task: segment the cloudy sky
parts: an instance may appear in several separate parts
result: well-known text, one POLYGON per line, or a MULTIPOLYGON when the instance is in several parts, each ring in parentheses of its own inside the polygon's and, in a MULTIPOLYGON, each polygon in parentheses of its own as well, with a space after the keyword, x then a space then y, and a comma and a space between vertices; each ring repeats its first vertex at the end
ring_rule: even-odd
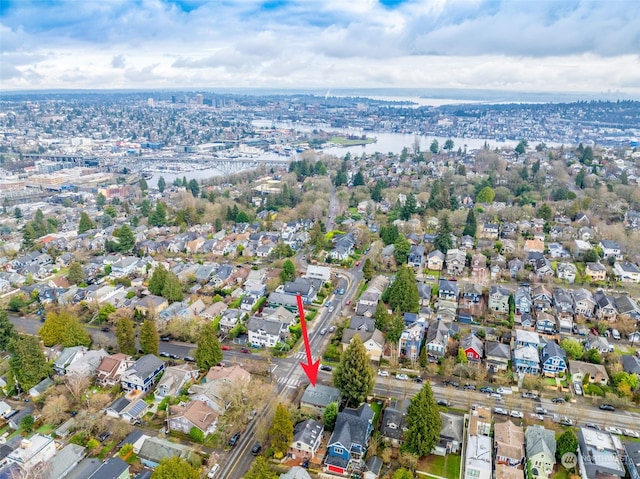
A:
POLYGON ((1 90, 71 88, 257 88, 473 88, 541 92, 622 92, 640 96, 640 0, 268 0, 0 0, 0 86, 1 90))

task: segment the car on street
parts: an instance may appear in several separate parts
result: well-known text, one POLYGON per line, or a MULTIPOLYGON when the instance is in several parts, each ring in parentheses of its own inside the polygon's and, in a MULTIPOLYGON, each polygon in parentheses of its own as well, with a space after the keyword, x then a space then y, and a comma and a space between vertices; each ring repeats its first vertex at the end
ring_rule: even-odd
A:
POLYGON ((332 367, 328 365, 321 365, 320 368, 323 371, 332 371, 332 367))
POLYGON ((346 301, 346 305, 348 306, 351 305, 351 300, 347 300, 349 301, 346 301))
POLYGON ((458 388, 459 387, 459 383, 454 381, 446 380, 444 382, 443 380, 443 385, 446 386, 458 388))
POLYGON ((327 333, 327 329, 326 328, 323 328, 322 330, 321 328, 320 335, 325 335, 327 333))
POLYGON ((245 353, 246 354, 251 353, 251 350, 248 348, 245 347, 241 348, 241 353, 245 353))
POLYGON ((499 387, 496 392, 502 394, 512 394, 513 392, 511 388, 499 387))
POLYGON ((465 384, 463 387, 464 390, 470 390, 474 391, 476 390, 476 386, 472 384, 465 384))
POLYGON ((509 414, 509 413, 506 409, 502 408, 494 408, 494 413, 500 415, 508 416, 509 414))
POLYGON ((518 418, 522 419, 524 416, 522 412, 521 411, 513 410, 510 412, 510 416, 514 418, 518 418))
POLYGON ((168 357, 170 357, 169 353, 165 352, 161 352, 158 354, 162 357, 170 358, 168 357))
POLYGON ((590 423, 585 423, 585 427, 590 428, 596 430, 601 430, 600 426, 594 423, 592 423, 588 422, 590 423))
POLYGON ((331 305, 328 309, 329 313, 332 313, 334 311, 334 307, 332 306, 331 305))
POLYGON ((251 453, 255 456, 257 456, 260 452, 262 448, 261 444, 259 443, 255 443, 251 451, 251 453))
POLYGON ((551 401, 552 403, 557 404, 565 403, 566 402, 564 398, 558 397, 551 399, 551 401))
POLYGON ((405 374, 396 374, 396 379, 401 380, 407 380, 409 379, 407 375, 405 374))
POLYGON ((547 409, 544 408, 540 406, 537 406, 535 409, 536 413, 539 414, 544 415, 548 413, 547 409))
POLYGON ((423 379, 421 377, 417 377, 413 379, 414 382, 419 383, 423 383, 423 379))
POLYGON ((562 416, 559 421, 560 424, 566 426, 573 426, 573 420, 569 418, 566 416, 562 416))
POLYGON ((539 421, 544 421, 545 417, 539 414, 531 414, 531 417, 539 421))
POLYGON ((389 372, 385 370, 378 370, 378 375, 383 377, 387 377, 389 376, 389 372))
POLYGON ((171 353, 169 356, 171 357, 169 358, 175 359, 179 359, 179 356, 175 354, 171 353))
POLYGON ((480 387, 480 392, 485 393, 493 393, 494 391, 495 390, 491 387, 482 387, 481 389, 480 387))
POLYGON ((335 331, 335 327, 334 326, 330 326, 328 330, 329 333, 333 333, 335 331))
POLYGON ((344 295, 345 293, 345 289, 343 288, 342 287, 339 291, 340 296, 341 295, 344 295))
POLYGON ((184 359, 184 361, 191 362, 195 362, 195 358, 190 356, 186 356, 182 359, 184 359))
POLYGON ((231 350, 231 347, 227 345, 222 345, 221 348, 221 350, 227 351, 231 350))
POLYGON ((640 433, 636 431, 628 429, 624 429, 623 432, 624 435, 629 437, 640 438, 640 433))
POLYGON ((522 398, 536 399, 538 398, 538 394, 533 392, 523 392, 522 394, 522 398))
POLYGON ((450 402, 447 400, 443 399, 439 399, 436 401, 437 405, 441 406, 448 407, 450 406, 450 402))
POLYGON ((102 442, 106 441, 111 435, 111 432, 110 432, 106 431, 108 432, 103 432, 103 433, 99 435, 98 439, 102 442))
POLYGON ((102 330, 100 331, 105 332, 110 332, 110 328, 108 327, 104 327, 100 329, 102 330))
POLYGON ((161 340, 161 341, 165 342, 169 342, 171 339, 171 337, 169 336, 164 336, 160 338, 161 340))
POLYGON ((611 426, 606 426, 605 429, 605 431, 610 433, 613 434, 622 435, 622 430, 619 429, 619 428, 611 426))
POLYGON ((615 411, 615 407, 613 405, 607 404, 601 404, 599 407, 599 409, 605 411, 609 411, 613 412, 615 411))
POLYGON ((357 261, 355 264, 356 267, 359 267, 361 263, 360 261, 357 261))
POLYGON ((232 447, 235 446, 240 438, 240 432, 236 432, 229 440, 228 445, 232 447))
POLYGON ((220 465, 217 463, 213 465, 207 475, 207 478, 211 479, 212 478, 216 475, 220 468, 220 465))
POLYGON ((502 395, 498 393, 489 393, 487 397, 491 399, 499 400, 499 401, 503 399, 502 395))

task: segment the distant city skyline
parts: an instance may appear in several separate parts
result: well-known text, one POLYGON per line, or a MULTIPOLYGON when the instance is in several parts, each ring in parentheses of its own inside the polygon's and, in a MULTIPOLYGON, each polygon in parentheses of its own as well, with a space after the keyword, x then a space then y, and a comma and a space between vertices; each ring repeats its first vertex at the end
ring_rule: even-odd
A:
POLYGON ((0 15, 0 87, 2 91, 68 89, 186 89, 245 88, 294 89, 417 88, 481 89, 510 91, 608 94, 640 98, 640 3, 635 0, 552 0, 524 1, 438 0, 245 0, 231 1, 165 0, 130 2, 125 0, 81 1, 2 0, 0 15))

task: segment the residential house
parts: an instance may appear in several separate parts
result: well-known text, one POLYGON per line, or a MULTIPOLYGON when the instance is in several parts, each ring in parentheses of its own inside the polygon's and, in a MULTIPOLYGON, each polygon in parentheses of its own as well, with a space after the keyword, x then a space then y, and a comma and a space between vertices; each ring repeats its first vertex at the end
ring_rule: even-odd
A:
POLYGON ((29 389, 29 396, 32 398, 37 398, 43 395, 49 387, 53 385, 53 381, 49 378, 42 379, 38 384, 29 389))
POLYGON ((616 308, 618 312, 618 317, 623 318, 630 318, 639 321, 640 319, 640 307, 636 301, 629 296, 625 294, 615 298, 615 302, 616 308))
POLYGON ((555 456, 556 450, 556 443, 554 431, 546 429, 543 426, 535 425, 533 426, 528 426, 525 431, 525 438, 527 462, 531 471, 531 475, 529 479, 549 479, 551 475, 556 462, 555 456))
POLYGON ((425 347, 428 355, 432 360, 437 360, 444 356, 449 338, 449 327, 442 321, 433 321, 430 325, 427 331, 425 343, 425 347))
POLYGON ((483 225, 480 233, 480 237, 488 239, 498 239, 499 229, 499 225, 492 223, 483 223, 483 225))
POLYGON ((448 274, 452 276, 459 276, 463 274, 465 266, 466 258, 466 254, 458 249, 451 249, 447 251, 445 258, 445 262, 448 274))
POLYGON ((524 448, 525 438, 525 434, 523 428, 515 424, 510 420, 503 422, 496 422, 494 428, 494 443, 496 464, 503 464, 513 468, 520 468, 525 460, 525 452, 524 448))
POLYGON ((490 290, 488 306, 490 310, 500 313, 505 314, 509 313, 509 297, 511 293, 508 289, 497 285, 493 285, 490 290))
MULTIPOLYGON (((416 361, 419 355, 421 346, 425 335, 426 322, 422 317, 417 320, 403 330, 398 341, 398 351, 401 357, 409 359, 412 363, 416 361)), ((430 341, 427 333, 427 343, 430 341)))
MULTIPOLYGON (((76 444, 69 443, 56 453, 56 455, 48 461, 48 475, 45 474, 44 478, 49 479, 57 479, 66 477, 78 464, 86 455, 86 448, 76 444)), ((112 479, 122 479, 118 476, 112 476, 112 479)))
POLYGON ((460 341, 460 347, 470 362, 477 363, 481 362, 484 354, 484 347, 482 341, 475 334, 471 333, 462 338, 460 341))
POLYGON ((524 247, 524 251, 527 252, 534 252, 543 253, 545 248, 544 245, 544 241, 541 240, 537 238, 533 238, 535 239, 527 239, 525 242, 524 247))
POLYGON ((119 457, 111 457, 102 462, 88 478, 89 479, 128 479, 130 476, 130 465, 119 457))
POLYGON ((292 459, 299 459, 304 462, 314 458, 319 449, 322 444, 322 438, 324 430, 324 424, 313 419, 307 419, 295 425, 293 433, 293 440, 289 448, 289 456, 292 459))
POLYGON ((610 240, 601 240, 599 244, 602 250, 604 258, 614 257, 618 261, 622 261, 623 257, 622 251, 620 246, 617 242, 610 240))
POLYGON ((483 407, 477 407, 470 411, 469 424, 467 433, 466 454, 464 460, 464 479, 492 479, 492 442, 490 437, 491 423, 491 410, 483 407))
POLYGON ((511 277, 511 278, 515 278, 518 273, 524 269, 524 264, 521 260, 516 258, 509 261, 507 267, 508 265, 508 270, 511 277))
POLYGON ((121 375, 120 380, 122 387, 125 391, 136 390, 144 392, 149 392, 153 387, 155 382, 165 369, 165 363, 159 358, 152 354, 148 354, 141 357, 137 360, 127 369, 121 375))
POLYGON ((184 386, 190 382, 197 380, 200 371, 195 367, 188 364, 179 364, 179 365, 167 367, 160 381, 159 381, 154 394, 155 400, 158 403, 162 401, 165 397, 177 397, 181 395, 181 392, 184 386))
POLYGON ((200 401, 206 404, 218 414, 223 414, 226 409, 229 405, 224 392, 232 385, 240 386, 242 388, 247 388, 250 382, 250 374, 240 366, 235 365, 231 367, 214 366, 210 368, 205 377, 202 383, 191 385, 188 390, 190 399, 200 401))
POLYGON ((627 261, 622 263, 616 263, 613 268, 615 276, 622 282, 640 283, 640 269, 634 264, 627 261))
POLYGON ((487 267, 487 257, 483 254, 478 253, 473 255, 472 256, 470 265, 471 271, 471 275, 475 280, 480 281, 485 281, 488 277, 489 271, 487 267))
POLYGON ((438 284, 438 298, 441 299, 456 302, 458 301, 459 288, 457 282, 441 278, 438 284))
POLYGON ((617 310, 615 304, 615 297, 608 295, 601 289, 596 291, 594 295, 595 307, 595 315, 597 319, 604 320, 612 322, 617 319, 617 310))
POLYGON ((445 255, 439 250, 435 250, 427 254, 426 262, 426 266, 428 270, 437 271, 441 271, 444 265, 445 255))
POLYGON ((424 254, 425 250, 424 246, 418 245, 412 245, 409 252, 407 264, 415 269, 419 269, 422 265, 424 258, 424 254))
POLYGON ((478 310, 482 300, 482 287, 474 282, 469 282, 464 284, 464 290, 462 296, 461 307, 473 310, 478 310))
POLYGON ((407 429, 406 419, 407 411, 410 401, 409 399, 393 399, 383 411, 382 423, 380 429, 382 440, 393 447, 399 447, 403 444, 404 434, 407 429))
POLYGON ((604 336, 596 336, 590 333, 588 333, 585 342, 585 349, 595 349, 601 354, 605 354, 613 351, 615 349, 604 336))
POLYGON ((543 375, 548 376, 555 377, 564 375, 567 370, 567 364, 566 353, 563 348, 560 347, 557 342, 552 340, 543 345, 541 358, 543 375))
POLYGON ((346 261, 349 257, 353 253, 356 242, 354 235, 350 233, 333 237, 333 248, 330 252, 329 255, 332 259, 340 261, 346 261))
POLYGON ((606 267, 599 262, 587 262, 586 264, 585 273, 587 277, 589 277, 590 281, 594 282, 599 281, 604 281, 606 278, 607 271, 606 267))
POLYGON ((581 315, 587 318, 591 318, 594 312, 596 304, 592 292, 584 288, 580 288, 572 291, 573 303, 573 308, 576 315, 581 315))
POLYGON ((513 366, 514 372, 519 373, 538 375, 540 372, 540 361, 538 349, 530 346, 523 346, 521 347, 516 347, 513 352, 513 366))
POLYGON ((33 470, 41 463, 46 463, 52 459, 56 452, 55 440, 51 437, 37 433, 29 438, 23 438, 19 447, 13 450, 6 458, 6 462, 16 464, 24 472, 28 473, 33 470))
POLYGON ((286 340, 289 335, 289 328, 290 324, 281 321, 252 316, 248 321, 246 325, 250 343, 256 347, 275 347, 278 343, 286 340))
POLYGON ((557 265, 556 270, 556 274, 559 279, 565 280, 570 284, 574 284, 577 273, 577 269, 574 264, 567 262, 562 262, 557 265))
POLYGON ((323 281, 331 281, 331 267, 312 265, 308 265, 305 275, 306 278, 323 281))
POLYGON ((517 348, 527 346, 537 349, 540 347, 540 338, 538 333, 526 330, 516 329, 515 332, 515 347, 517 348))
POLYGON ((147 295, 134 301, 133 304, 134 309, 143 315, 150 317, 155 317, 161 312, 169 306, 168 301, 164 298, 160 296, 151 295, 147 295))
POLYGON ((212 434, 216 431, 217 423, 218 413, 210 407, 203 401, 193 400, 184 405, 175 405, 170 407, 168 421, 168 428, 174 431, 178 431, 188 435, 193 427, 199 430, 206 436, 212 434))
POLYGON ((371 431, 374 413, 370 406, 365 403, 357 409, 346 408, 338 413, 334 430, 328 442, 324 468, 325 472, 346 476, 353 474, 361 474, 364 469, 364 461, 371 431))
POLYGON ((621 478, 626 476, 626 472, 624 463, 625 457, 624 448, 618 436, 615 436, 608 432, 595 430, 590 428, 582 427, 578 431, 578 469, 582 478, 587 479, 599 479, 603 478, 612 479, 617 477, 621 478))
MULTIPOLYGON (((223 310, 219 323, 220 332, 224 334, 228 334, 238 323, 243 313, 239 309, 235 308, 231 308, 223 310)), ((223 303, 214 303, 214 305, 223 303)))
POLYGON ((487 341, 485 349, 486 351, 486 365, 490 373, 494 373, 506 371, 511 357, 509 346, 506 344, 501 343, 497 341, 487 341))
POLYGON ((532 304, 529 287, 519 286, 514 293, 515 315, 521 315, 525 313, 531 313, 532 308, 532 304))
POLYGON ((187 461, 191 458, 195 458, 196 453, 191 447, 156 437, 148 437, 144 442, 138 454, 138 456, 144 466, 151 468, 157 467, 163 459, 173 457, 179 457, 187 461))
POLYGON ((629 440, 624 442, 625 454, 625 461, 629 474, 630 479, 640 479, 640 448, 636 441, 629 440))
POLYGON ((534 310, 539 311, 546 311, 552 308, 553 300, 553 296, 551 292, 543 285, 536 285, 532 290, 531 294, 533 306, 534 310))
POLYGON ((131 256, 125 257, 117 261, 111 265, 111 271, 110 276, 116 278, 120 278, 128 276, 134 273, 138 265, 139 258, 131 256))
POLYGON ((381 275, 373 278, 369 283, 366 290, 365 290, 356 303, 355 311, 357 315, 373 316, 380 298, 387 287, 389 282, 387 278, 381 275))
POLYGON ((300 295, 302 298, 304 304, 310 304, 316 300, 318 288, 316 286, 317 280, 313 280, 299 277, 292 282, 286 282, 284 286, 284 293, 286 294, 295 296, 300 295))
POLYGON ((584 383, 586 376, 589 384, 594 384, 604 386, 609 386, 609 377, 604 365, 589 363, 582 361, 570 360, 568 361, 569 371, 573 382, 584 383))
POLYGON ((566 258, 570 258, 571 256, 569 252, 559 243, 550 243, 548 246, 549 257, 553 259, 566 258))
POLYGON ((339 403, 340 397, 340 391, 336 388, 319 384, 314 385, 309 384, 305 390, 300 402, 300 409, 305 412, 313 415, 318 418, 321 418, 326 407, 331 403, 339 403))
POLYGON ((350 328, 344 329, 341 341, 344 352, 351 342, 354 336, 359 336, 366 350, 370 360, 377 363, 379 362, 382 356, 384 347, 385 339, 384 334, 379 330, 375 329, 371 331, 367 330, 356 330, 350 328))
POLYGON ((622 366, 624 371, 630 374, 636 374, 640 379, 640 358, 636 356, 627 355, 623 355, 621 358, 622 366))
POLYGON ((534 271, 537 277, 542 280, 547 279, 551 279, 554 275, 553 267, 549 259, 544 257, 537 260, 534 265, 534 271))
MULTIPOLYGON (((536 325, 536 332, 543 334, 554 334, 556 331, 557 322, 553 315, 545 312, 538 312, 537 316, 536 325)), ((557 317, 560 318, 560 316, 557 317)))
POLYGON ((34 416, 34 407, 31 403, 25 407, 25 408, 18 410, 8 418, 8 424, 11 429, 16 430, 20 429, 20 424, 22 420, 25 416, 34 416))
POLYGON ((452 453, 456 454, 460 452, 462 447, 464 430, 464 416, 439 411, 441 423, 439 439, 438 443, 434 449, 433 453, 437 455, 444 455, 452 453))

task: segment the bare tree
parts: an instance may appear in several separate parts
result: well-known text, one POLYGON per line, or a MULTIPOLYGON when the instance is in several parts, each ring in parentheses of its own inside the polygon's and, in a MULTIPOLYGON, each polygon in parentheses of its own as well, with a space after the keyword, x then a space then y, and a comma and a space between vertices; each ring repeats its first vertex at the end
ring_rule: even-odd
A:
POLYGON ((65 385, 71 394, 74 400, 77 402, 81 401, 86 390, 89 385, 89 378, 85 376, 78 374, 70 374, 65 377, 65 385))
POLYGON ((66 396, 62 395, 58 395, 54 396, 48 396, 45 401, 46 401, 42 411, 43 416, 47 422, 54 424, 60 424, 65 418, 69 409, 69 402, 66 396))

